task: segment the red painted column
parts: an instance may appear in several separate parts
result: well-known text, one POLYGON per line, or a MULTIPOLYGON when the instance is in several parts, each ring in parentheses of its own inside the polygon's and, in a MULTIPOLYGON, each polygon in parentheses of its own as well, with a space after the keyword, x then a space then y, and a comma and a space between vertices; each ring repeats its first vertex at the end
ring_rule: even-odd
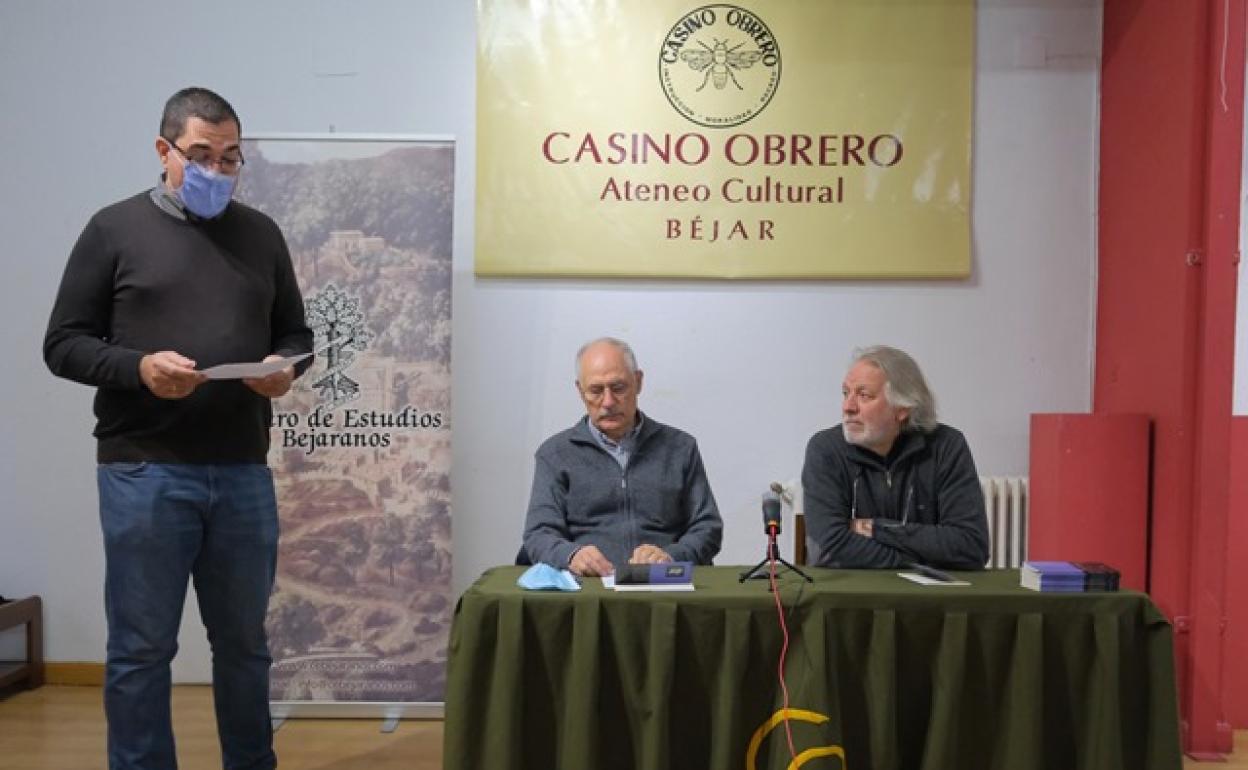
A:
POLYGON ((1207 757, 1230 749, 1230 730, 1223 717, 1223 626, 1226 610, 1227 514, 1229 495, 1229 444, 1235 308, 1235 271, 1242 127, 1245 27, 1244 0, 1105 0, 1103 44, 1098 309, 1094 409, 1098 412, 1142 412, 1152 417, 1154 428, 1149 592, 1174 623, 1185 750, 1207 757))
POLYGON ((1241 652, 1248 649, 1248 416, 1237 416, 1232 418, 1230 516, 1227 541, 1230 551, 1228 561, 1227 588, 1228 623, 1224 644, 1225 657, 1224 678, 1225 709, 1228 719, 1234 729, 1248 728, 1248 657, 1241 652))
POLYGON ((1227 576, 1229 545, 1231 418, 1234 379, 1236 296, 1243 132, 1246 17, 1244 1, 1211 2, 1205 91, 1206 137, 1203 226, 1201 235, 1204 248, 1200 265, 1202 297, 1197 353, 1198 384, 1194 432, 1191 579, 1190 583, 1191 633, 1187 722, 1190 729, 1188 752, 1197 757, 1211 757, 1232 751, 1233 734, 1225 713, 1225 629, 1228 616, 1227 576))

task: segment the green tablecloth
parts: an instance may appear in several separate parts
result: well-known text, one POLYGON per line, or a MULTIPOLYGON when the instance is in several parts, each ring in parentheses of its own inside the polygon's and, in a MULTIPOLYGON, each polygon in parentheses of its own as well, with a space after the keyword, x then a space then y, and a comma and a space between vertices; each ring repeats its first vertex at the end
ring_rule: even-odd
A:
MULTIPOLYGON (((1042 594, 1019 588, 1017 570, 961 574, 972 586, 918 586, 888 571, 810 570, 814 584, 783 576, 780 590, 791 636, 786 668, 791 707, 824 715, 826 722, 790 721, 796 751, 839 746, 850 769, 1175 769, 1181 767, 1171 627, 1147 596, 1137 593, 1042 594)), ((783 704, 776 668, 783 641, 776 605, 765 581, 737 582, 739 567, 696 568, 694 593, 616 593, 587 578, 580 593, 524 592, 515 586, 522 567, 499 567, 487 571, 459 600, 451 633, 444 745, 445 768, 560 770, 746 768, 751 737, 783 704)), ((757 770, 787 768, 790 751, 783 725, 763 735, 757 750, 757 770)), ((842 767, 840 759, 828 755, 803 763, 806 769, 842 767)))

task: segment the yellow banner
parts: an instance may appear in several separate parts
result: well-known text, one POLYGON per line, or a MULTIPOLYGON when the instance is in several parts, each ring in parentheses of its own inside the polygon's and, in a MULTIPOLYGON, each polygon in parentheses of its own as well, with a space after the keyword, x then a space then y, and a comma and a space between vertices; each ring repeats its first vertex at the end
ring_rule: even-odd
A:
POLYGON ((775 0, 707 5, 669 0, 478 0, 476 273, 480 275, 614 276, 753 278, 847 278, 964 277, 970 270, 969 226, 974 0, 775 0))

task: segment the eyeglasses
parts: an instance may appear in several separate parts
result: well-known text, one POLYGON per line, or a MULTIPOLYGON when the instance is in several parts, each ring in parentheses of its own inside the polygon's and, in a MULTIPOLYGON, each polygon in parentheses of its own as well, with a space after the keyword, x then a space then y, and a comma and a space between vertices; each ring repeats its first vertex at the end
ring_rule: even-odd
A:
POLYGON ((215 166, 221 173, 230 176, 237 174, 245 163, 245 159, 241 155, 235 156, 225 156, 213 158, 209 150, 197 148, 193 148, 189 151, 183 150, 171 141, 167 140, 172 150, 176 150, 185 160, 206 169, 210 169, 215 166))
POLYGON ((580 390, 586 401, 595 402, 602 400, 608 390, 617 401, 630 393, 631 388, 630 384, 623 382, 614 382, 608 385, 596 384, 580 390))

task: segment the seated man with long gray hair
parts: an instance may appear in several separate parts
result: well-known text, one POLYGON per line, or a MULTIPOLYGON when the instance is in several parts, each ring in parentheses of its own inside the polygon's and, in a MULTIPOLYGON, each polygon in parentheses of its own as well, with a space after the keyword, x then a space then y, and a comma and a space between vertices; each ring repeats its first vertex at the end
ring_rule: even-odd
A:
POLYGON ((525 526, 521 558, 565 568, 578 575, 612 575, 616 566, 628 563, 653 564, 679 560, 708 565, 721 546, 722 523, 695 440, 689 434, 651 419, 636 408, 644 376, 629 345, 619 339, 601 338, 585 344, 576 355, 576 387, 587 413, 572 427, 546 440, 538 450, 531 496, 525 526))
POLYGON ((802 480, 809 534, 814 543, 816 565, 839 568, 897 568, 915 563, 953 569, 983 569, 990 552, 985 505, 974 462, 964 437, 955 429, 937 422, 934 399, 916 362, 904 352, 884 345, 857 350, 842 387, 842 424, 816 433, 808 442, 802 480))

